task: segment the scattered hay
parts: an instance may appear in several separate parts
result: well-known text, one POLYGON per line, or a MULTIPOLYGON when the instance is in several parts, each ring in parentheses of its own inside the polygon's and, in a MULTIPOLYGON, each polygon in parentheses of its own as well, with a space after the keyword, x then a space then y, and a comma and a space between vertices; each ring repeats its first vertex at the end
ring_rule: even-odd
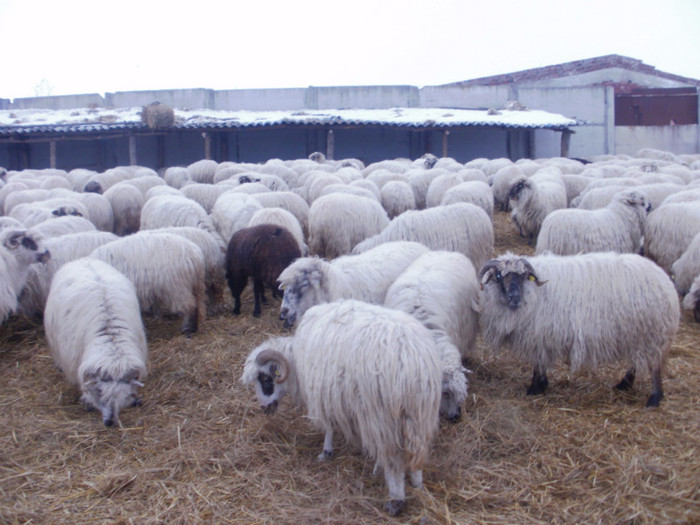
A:
MULTIPOLYGON (((334 460, 321 464, 316 459, 324 438, 287 398, 274 416, 261 414, 253 392, 238 382, 247 352, 269 336, 285 334, 278 319, 279 301, 270 299, 260 318, 252 318, 252 294, 249 288, 243 296, 242 315, 233 317, 228 294, 226 311, 208 320, 191 340, 179 334, 179 321, 146 318, 150 374, 142 393, 144 406, 121 412, 122 428, 105 428, 96 414, 85 412, 77 401, 78 393, 63 380, 50 359, 41 326, 17 318, 0 328, 0 518, 2 523, 295 523, 529 524, 610 523, 687 523, 700 521, 700 328, 686 312, 667 364, 666 397, 658 410, 643 408, 650 382, 643 376, 631 392, 616 392, 612 387, 625 371, 612 366, 594 373, 570 373, 564 366, 551 370, 548 394, 532 398, 524 395, 531 373, 528 365, 504 353, 494 354, 481 344, 471 365, 470 391, 460 423, 442 423, 425 471, 425 491, 407 488, 408 504, 404 517, 388 517, 381 509, 387 493, 382 474, 372 475, 373 464, 338 437, 334 460)), ((533 253, 502 212, 496 214, 496 252, 533 253)))

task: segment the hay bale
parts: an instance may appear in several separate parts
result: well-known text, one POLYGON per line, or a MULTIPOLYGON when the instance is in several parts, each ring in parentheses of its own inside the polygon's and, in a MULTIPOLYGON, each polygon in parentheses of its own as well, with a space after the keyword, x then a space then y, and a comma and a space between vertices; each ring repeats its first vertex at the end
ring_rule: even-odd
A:
POLYGON ((141 121, 151 129, 165 129, 173 126, 175 122, 175 117, 173 108, 156 101, 143 107, 141 114, 141 121))

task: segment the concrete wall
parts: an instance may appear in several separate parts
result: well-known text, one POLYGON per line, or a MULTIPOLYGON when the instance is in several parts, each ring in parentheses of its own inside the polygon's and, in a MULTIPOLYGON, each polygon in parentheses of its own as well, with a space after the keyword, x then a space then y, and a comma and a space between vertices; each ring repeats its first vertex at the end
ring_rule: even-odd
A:
POLYGON ((439 107, 469 109, 475 109, 502 108, 508 100, 512 100, 509 86, 500 85, 498 86, 477 86, 467 87, 445 86, 423 87, 420 91, 420 107, 439 107))
POLYGON ((214 92, 213 101, 214 101, 213 108, 221 110, 248 110, 252 111, 273 110, 293 110, 307 107, 305 102, 307 89, 303 88, 296 89, 252 89, 230 90, 219 90, 214 92))
POLYGON ((22 98, 15 98, 7 109, 43 109, 58 110, 91 107, 92 105, 100 107, 105 105, 103 97, 99 94, 90 94, 38 97, 22 98))
POLYGON ((698 125, 658 126, 619 126, 615 127, 616 154, 623 154, 634 155, 640 148, 653 148, 672 152, 676 154, 692 154, 700 152, 700 131, 698 125))

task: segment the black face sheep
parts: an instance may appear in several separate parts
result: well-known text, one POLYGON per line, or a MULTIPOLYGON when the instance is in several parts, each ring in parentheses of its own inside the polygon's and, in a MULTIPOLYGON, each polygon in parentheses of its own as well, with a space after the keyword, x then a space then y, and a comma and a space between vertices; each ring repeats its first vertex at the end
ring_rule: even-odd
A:
POLYGON ((664 271, 651 261, 639 255, 608 252, 568 256, 544 255, 533 257, 522 257, 506 254, 487 262, 478 273, 483 287, 481 321, 483 339, 494 349, 505 347, 529 360, 534 366, 533 378, 527 394, 543 393, 548 384, 546 373, 557 359, 569 362, 572 371, 584 367, 594 368, 605 362, 624 360, 630 365, 629 371, 617 388, 629 390, 639 369, 648 370, 652 381, 652 392, 646 406, 657 406, 662 398, 662 367, 679 324, 680 316, 679 300, 673 284, 664 271))
POLYGON ((333 454, 333 431, 340 430, 348 441, 359 444, 365 453, 376 460, 376 466, 383 469, 390 496, 384 508, 392 515, 398 514, 405 506, 405 474, 408 469, 413 486, 422 487, 422 465, 427 458, 432 439, 437 429, 441 389, 441 366, 432 336, 420 322, 403 312, 353 300, 316 305, 306 313, 293 337, 272 339, 253 350, 247 359, 241 379, 244 384, 254 384, 258 399, 266 412, 274 412, 280 399, 286 394, 305 405, 311 422, 326 433, 319 460, 325 460, 333 454))
POLYGON ((264 301, 264 287, 266 286, 273 291, 273 297, 277 297, 277 280, 282 271, 296 259, 302 256, 297 241, 289 231, 279 226, 268 224, 262 224, 242 229, 234 233, 227 247, 226 260, 226 278, 235 302, 233 314, 240 315, 240 296, 247 284, 249 277, 253 279, 255 304, 253 315, 257 317, 261 314, 261 301, 264 301))
POLYGON ((100 409, 105 427, 118 424, 121 408, 142 404, 135 391, 146 377, 147 344, 135 289, 130 280, 111 266, 101 261, 87 257, 64 264, 55 274, 46 303, 44 322, 46 338, 55 362, 70 383, 80 388, 85 407, 100 409))

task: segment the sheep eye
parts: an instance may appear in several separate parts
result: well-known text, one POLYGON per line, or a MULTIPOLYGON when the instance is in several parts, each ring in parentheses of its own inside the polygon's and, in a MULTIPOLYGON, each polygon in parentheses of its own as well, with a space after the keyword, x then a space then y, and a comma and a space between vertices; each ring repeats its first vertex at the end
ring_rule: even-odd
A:
POLYGON ((497 281, 499 282, 502 281, 503 278, 501 272, 497 272, 495 276, 497 281))

